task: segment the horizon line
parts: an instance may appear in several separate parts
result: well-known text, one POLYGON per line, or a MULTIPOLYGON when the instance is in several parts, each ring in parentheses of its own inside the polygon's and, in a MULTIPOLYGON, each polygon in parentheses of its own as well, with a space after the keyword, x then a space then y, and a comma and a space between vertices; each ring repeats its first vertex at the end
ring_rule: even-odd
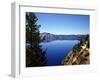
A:
POLYGON ((47 32, 39 32, 42 33, 47 33, 57 35, 88 35, 90 33, 86 33, 82 34, 83 33, 75 34, 59 34, 47 32))

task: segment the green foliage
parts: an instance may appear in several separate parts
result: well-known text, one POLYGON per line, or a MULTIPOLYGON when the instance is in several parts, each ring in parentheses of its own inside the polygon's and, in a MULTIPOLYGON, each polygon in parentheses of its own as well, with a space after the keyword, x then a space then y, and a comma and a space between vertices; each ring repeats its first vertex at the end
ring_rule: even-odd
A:
POLYGON ((73 48, 73 52, 76 53, 80 51, 81 47, 80 48, 80 43, 76 44, 73 48))
POLYGON ((85 42, 87 42, 87 46, 85 46, 89 48, 89 44, 90 46, 89 41, 89 35, 85 35, 87 36, 82 40, 81 39, 80 43, 76 44, 73 48, 73 52, 77 53, 81 50, 81 46, 85 44, 85 42))
POLYGON ((90 46, 89 35, 87 35, 84 37, 85 38, 81 40, 80 43, 79 43, 74 46, 72 51, 68 53, 68 57, 67 55, 62 62, 62 64, 67 65, 77 65, 86 64, 90 64, 90 53, 89 49, 90 51, 90 46))
POLYGON ((44 51, 42 50, 40 44, 39 46, 40 40, 40 36, 39 27, 41 26, 36 23, 38 19, 37 18, 34 13, 29 13, 31 12, 28 13, 27 11, 26 16, 26 44, 29 44, 29 47, 26 46, 26 67, 42 66, 44 66, 46 65, 46 59, 45 54, 46 56, 46 51, 44 51))

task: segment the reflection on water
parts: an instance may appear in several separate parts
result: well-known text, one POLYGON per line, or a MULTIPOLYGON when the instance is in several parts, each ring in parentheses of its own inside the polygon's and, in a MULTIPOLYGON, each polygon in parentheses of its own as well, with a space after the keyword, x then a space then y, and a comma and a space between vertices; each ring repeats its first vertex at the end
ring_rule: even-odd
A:
POLYGON ((50 66, 60 65, 62 60, 73 47, 75 44, 79 43, 79 41, 77 40, 57 40, 49 42, 44 42, 39 45, 42 45, 42 49, 45 50, 46 50, 47 55, 46 55, 48 62, 47 60, 47 65, 50 66))

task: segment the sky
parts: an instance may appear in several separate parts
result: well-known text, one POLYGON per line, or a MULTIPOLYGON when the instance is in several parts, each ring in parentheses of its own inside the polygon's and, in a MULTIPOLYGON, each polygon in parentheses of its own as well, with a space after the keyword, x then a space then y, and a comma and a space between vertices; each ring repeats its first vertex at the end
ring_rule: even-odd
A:
POLYGON ((51 33, 54 34, 68 34, 66 35, 73 34, 89 34, 89 15, 80 15, 76 14, 78 15, 72 14, 58 14, 44 13, 35 13, 38 19, 37 24, 41 25, 40 30, 39 28, 40 32, 40 33, 45 32, 51 33))

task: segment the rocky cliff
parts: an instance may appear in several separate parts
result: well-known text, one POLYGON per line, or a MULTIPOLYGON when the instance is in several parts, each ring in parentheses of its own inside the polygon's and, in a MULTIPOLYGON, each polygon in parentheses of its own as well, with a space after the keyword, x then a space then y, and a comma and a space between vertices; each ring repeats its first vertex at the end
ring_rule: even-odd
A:
POLYGON ((67 54, 69 55, 65 55, 67 56, 62 60, 61 64, 66 65, 76 65, 85 64, 89 64, 90 62, 90 48, 89 44, 90 46, 89 35, 87 35, 80 43, 74 46, 72 50, 67 54))
POLYGON ((48 33, 44 32, 45 33, 40 33, 41 42, 48 42, 56 40, 81 40, 85 37, 87 36, 85 35, 60 35, 48 33))

